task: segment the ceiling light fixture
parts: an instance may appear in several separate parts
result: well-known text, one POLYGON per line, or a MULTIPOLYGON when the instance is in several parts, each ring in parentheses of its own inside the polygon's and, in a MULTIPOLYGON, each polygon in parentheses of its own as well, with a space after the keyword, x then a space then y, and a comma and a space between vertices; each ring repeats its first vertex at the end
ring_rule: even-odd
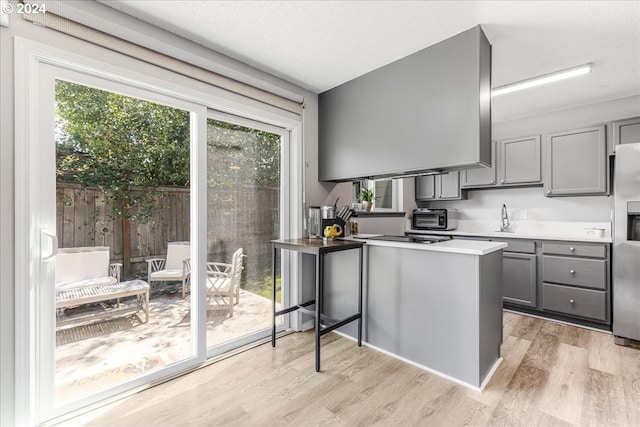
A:
POLYGON ((491 93, 493 97, 505 94, 530 88, 582 75, 590 73, 592 69, 592 63, 586 64, 559 71, 539 76, 529 79, 498 87, 493 89, 491 93))

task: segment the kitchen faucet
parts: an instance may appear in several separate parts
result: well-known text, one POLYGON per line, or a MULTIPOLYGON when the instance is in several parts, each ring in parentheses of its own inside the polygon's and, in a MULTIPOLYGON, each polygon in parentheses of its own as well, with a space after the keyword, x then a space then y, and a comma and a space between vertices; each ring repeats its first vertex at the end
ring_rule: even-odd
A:
POLYGON ((503 204, 501 212, 501 217, 500 230, 501 232, 508 231, 508 230, 510 226, 510 222, 508 217, 506 205, 504 204, 503 204))

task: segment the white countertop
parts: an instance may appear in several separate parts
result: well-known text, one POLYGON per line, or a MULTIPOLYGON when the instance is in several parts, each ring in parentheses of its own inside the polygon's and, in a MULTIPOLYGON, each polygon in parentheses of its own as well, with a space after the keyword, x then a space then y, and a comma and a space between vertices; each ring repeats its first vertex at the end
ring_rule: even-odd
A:
POLYGON ((429 244, 405 242, 386 241, 378 240, 370 240, 366 237, 373 237, 379 235, 371 234, 361 234, 363 235, 349 236, 343 239, 362 241, 371 246, 382 246, 409 249, 437 252, 444 252, 460 254, 475 255, 479 256, 491 253, 507 247, 507 243, 499 242, 480 241, 468 240, 449 240, 441 242, 429 244), (365 237, 363 239, 357 237, 365 237))
POLYGON ((511 228, 513 232, 500 232, 493 221, 482 221, 460 220, 457 229, 448 231, 426 230, 411 230, 409 225, 406 232, 435 235, 454 235, 474 237, 482 237, 512 239, 529 239, 585 242, 606 243, 612 243, 612 224, 608 222, 589 222, 533 221, 521 221, 513 222, 511 228), (585 230, 595 228, 603 229, 603 237, 587 235, 585 230))

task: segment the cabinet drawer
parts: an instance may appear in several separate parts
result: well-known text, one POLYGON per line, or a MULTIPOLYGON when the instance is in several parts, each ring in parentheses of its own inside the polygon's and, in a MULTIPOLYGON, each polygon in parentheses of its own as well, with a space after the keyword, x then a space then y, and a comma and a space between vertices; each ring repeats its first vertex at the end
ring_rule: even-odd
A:
POLYGON ((495 239, 493 238, 490 240, 498 242, 503 242, 508 244, 507 248, 502 249, 505 252, 530 253, 535 253, 536 241, 505 240, 495 239))
POLYGON ((568 286, 556 285, 543 283, 542 296, 543 301, 542 305, 544 310, 554 311, 571 315, 584 317, 602 321, 607 321, 606 297, 606 292, 584 289, 580 289, 568 286))
POLYGON ((551 256, 545 255, 543 258, 543 281, 571 285, 600 289, 606 289, 607 279, 607 269, 606 260, 602 260, 568 257, 551 256))
POLYGON ((602 258, 606 257, 606 245, 591 245, 570 243, 550 242, 543 242, 542 247, 544 254, 550 254, 574 256, 581 256, 602 258))

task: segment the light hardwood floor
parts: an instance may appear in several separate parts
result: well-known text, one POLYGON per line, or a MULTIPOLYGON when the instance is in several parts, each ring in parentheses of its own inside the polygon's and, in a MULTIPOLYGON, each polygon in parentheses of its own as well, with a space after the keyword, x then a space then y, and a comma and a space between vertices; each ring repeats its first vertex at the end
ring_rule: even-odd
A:
POLYGON ((322 338, 322 373, 314 372, 313 334, 307 333, 293 334, 280 338, 275 349, 266 344, 224 360, 67 422, 62 425, 121 426, 294 426, 412 426, 640 426, 640 349, 615 346, 612 335, 505 312, 502 354, 504 360, 483 392, 476 392, 366 347, 359 347, 353 342, 332 333, 322 338))

